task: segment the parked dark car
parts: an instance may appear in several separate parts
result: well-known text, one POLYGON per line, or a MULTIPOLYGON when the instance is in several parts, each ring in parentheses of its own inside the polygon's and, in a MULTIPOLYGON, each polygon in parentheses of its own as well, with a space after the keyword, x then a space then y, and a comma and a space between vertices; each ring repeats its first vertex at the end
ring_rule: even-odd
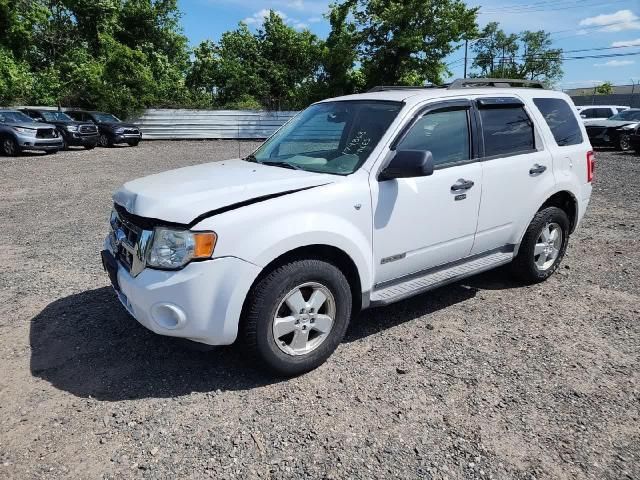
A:
POLYGON ((79 122, 74 120, 65 113, 61 111, 42 109, 21 109, 21 111, 36 121, 55 125, 63 140, 63 149, 66 149, 70 146, 81 146, 88 150, 95 148, 98 141, 98 128, 94 123, 88 122, 79 122))
POLYGON ((13 156, 20 154, 24 150, 32 150, 43 151, 47 153, 54 153, 61 149, 63 145, 63 141, 54 125, 40 123, 35 121, 20 111, 9 109, 0 109, 0 149, 4 155, 13 156))
POLYGON ((635 128, 635 129, 633 133, 631 134, 630 138, 630 142, 631 146, 637 154, 640 154, 640 125, 635 128))
POLYGON ((92 122, 97 125, 99 132, 98 145, 102 147, 110 147, 116 144, 128 143, 131 146, 137 146, 142 139, 142 135, 138 127, 132 124, 123 122, 113 115, 109 113, 93 111, 77 110, 72 110, 64 112, 74 119, 81 122, 92 122))
POLYGON ((598 147, 614 147, 622 151, 626 151, 632 149, 631 140, 631 135, 640 122, 640 109, 632 108, 621 112, 605 120, 589 122, 584 122, 591 144, 598 147))

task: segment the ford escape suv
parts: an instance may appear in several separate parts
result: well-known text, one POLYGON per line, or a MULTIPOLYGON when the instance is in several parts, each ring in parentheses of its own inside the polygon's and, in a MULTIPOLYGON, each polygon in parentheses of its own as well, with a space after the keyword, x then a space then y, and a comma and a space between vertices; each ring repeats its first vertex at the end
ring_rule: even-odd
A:
POLYGON ((141 324, 159 334, 186 338, 211 345, 230 344, 239 339, 266 366, 282 375, 300 374, 322 364, 339 344, 355 311, 391 303, 507 263, 524 282, 539 282, 548 278, 558 267, 589 202, 595 162, 585 129, 569 97, 527 81, 475 79, 456 81, 447 88, 388 88, 317 102, 297 115, 248 157, 182 168, 130 181, 113 194, 114 205, 101 259, 121 303, 141 324))

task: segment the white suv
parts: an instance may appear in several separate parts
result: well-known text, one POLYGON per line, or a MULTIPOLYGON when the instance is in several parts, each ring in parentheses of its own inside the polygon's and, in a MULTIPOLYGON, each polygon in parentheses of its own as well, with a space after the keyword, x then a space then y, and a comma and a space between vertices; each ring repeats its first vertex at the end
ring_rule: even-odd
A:
POLYGON ((283 375, 296 375, 324 363, 340 342, 354 313, 364 308, 388 304, 509 262, 523 282, 545 281, 559 266, 572 233, 584 215, 591 193, 594 159, 586 132, 568 95, 539 88, 512 88, 522 82, 484 80, 481 89, 472 80, 456 81, 448 88, 379 88, 372 92, 332 99, 313 104, 290 121, 247 158, 203 164, 174 170, 128 182, 114 194, 111 230, 104 243, 103 264, 123 305, 140 323, 158 334, 183 337, 211 345, 231 344, 238 339, 267 366, 283 375))

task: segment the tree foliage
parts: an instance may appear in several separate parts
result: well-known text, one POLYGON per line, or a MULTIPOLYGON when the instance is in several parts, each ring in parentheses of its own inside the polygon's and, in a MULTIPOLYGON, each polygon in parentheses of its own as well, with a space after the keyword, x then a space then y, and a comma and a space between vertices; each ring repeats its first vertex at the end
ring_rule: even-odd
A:
POLYGON ((601 95, 609 95, 613 94, 613 86, 611 82, 605 82, 595 87, 595 90, 596 94, 601 95))
POLYGON ((540 80, 550 84, 562 77, 562 49, 553 49, 550 34, 543 31, 524 31, 518 35, 505 33, 496 22, 490 22, 479 34, 479 38, 472 44, 475 56, 472 66, 475 70, 474 75, 482 77, 514 78, 521 79, 540 80))
POLYGON ((320 39, 308 30, 298 30, 272 10, 254 30, 242 22, 233 30, 224 33, 217 41, 207 40, 191 49, 182 31, 178 0, 0 0, 0 102, 4 104, 30 104, 74 106, 107 110, 126 117, 146 107, 188 107, 299 109, 318 99, 362 91, 374 85, 420 85, 426 82, 440 83, 449 73, 443 59, 460 46, 461 39, 486 37, 476 43, 475 74, 553 80, 560 75, 560 51, 551 48, 548 34, 541 32, 524 32, 519 35, 507 35, 495 24, 490 24, 481 32, 476 31, 477 8, 468 8, 463 0, 343 0, 332 5, 326 17, 331 26, 327 39, 320 39))

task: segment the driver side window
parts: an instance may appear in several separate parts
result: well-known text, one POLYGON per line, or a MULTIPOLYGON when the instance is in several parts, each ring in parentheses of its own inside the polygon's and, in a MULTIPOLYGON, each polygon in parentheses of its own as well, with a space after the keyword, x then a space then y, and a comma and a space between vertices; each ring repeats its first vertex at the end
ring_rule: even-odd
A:
POLYGON ((453 164, 466 161, 471 158, 468 108, 450 110, 438 110, 429 112, 416 122, 397 146, 397 150, 413 150, 432 151, 434 166, 453 164))

